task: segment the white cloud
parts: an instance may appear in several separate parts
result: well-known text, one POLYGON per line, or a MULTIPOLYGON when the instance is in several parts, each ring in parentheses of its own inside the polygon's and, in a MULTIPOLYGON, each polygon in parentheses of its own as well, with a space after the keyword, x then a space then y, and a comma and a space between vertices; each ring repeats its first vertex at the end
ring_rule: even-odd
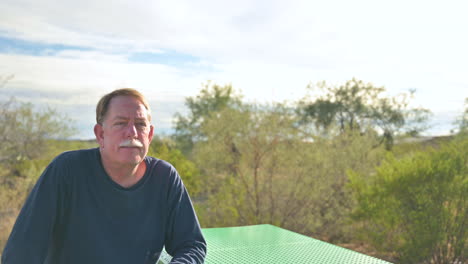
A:
MULTIPOLYGON (((93 98, 118 87, 138 87, 151 96, 168 92, 176 96, 195 90, 189 87, 198 85, 197 79, 182 77, 185 73, 176 68, 164 65, 137 63, 130 63, 117 56, 110 56, 93 52, 63 52, 57 57, 14 55, 0 55, 0 72, 7 74, 14 74, 15 78, 8 83, 9 89, 39 91, 47 93, 68 94, 86 92, 93 98)), ((65 104, 82 103, 71 98, 64 101, 60 98, 61 102, 65 104)))
POLYGON ((122 62, 114 58, 110 58, 93 53, 93 57, 86 53, 76 52, 73 57, 46 57, 7 55, 0 54, 0 72, 16 75, 0 91, 0 95, 8 96, 15 95, 20 101, 33 102, 39 105, 49 105, 65 113, 71 118, 75 120, 78 127, 85 128, 78 137, 88 138, 92 136, 92 126, 94 122, 94 107, 101 96, 115 88, 130 87, 137 88, 145 94, 153 107, 153 115, 156 123, 157 131, 167 131, 171 129, 173 115, 177 112, 183 112, 183 105, 184 97, 191 94, 195 94, 201 83, 197 77, 182 77, 186 74, 175 68, 163 65, 122 62))
MULTIPOLYGON (((161 104, 165 102, 181 106, 184 97, 195 95, 203 81, 212 80, 221 84, 232 83, 234 88, 241 89, 248 100, 267 101, 301 98, 309 82, 321 81, 340 82, 355 77, 386 87, 392 95, 413 88, 417 89, 416 104, 444 113, 461 111, 468 86, 465 75, 468 70, 468 36, 465 32, 468 27, 468 18, 465 14, 466 7, 463 1, 394 1, 386 3, 379 1, 248 1, 188 1, 112 1, 2 0, 0 4, 0 36, 20 38, 28 41, 90 47, 90 51, 64 50, 50 56, 39 57, 9 54, 0 54, 0 74, 16 74, 15 79, 8 84, 9 90, 31 100, 26 91, 36 93, 41 101, 65 105, 75 103, 94 105, 99 96, 115 88, 125 86, 137 87, 161 104), (193 63, 188 68, 154 64, 132 63, 127 60, 128 55, 136 51, 163 52, 171 51, 200 58, 201 62, 193 63)), ((161 119, 167 126, 171 116, 168 111, 161 119)))

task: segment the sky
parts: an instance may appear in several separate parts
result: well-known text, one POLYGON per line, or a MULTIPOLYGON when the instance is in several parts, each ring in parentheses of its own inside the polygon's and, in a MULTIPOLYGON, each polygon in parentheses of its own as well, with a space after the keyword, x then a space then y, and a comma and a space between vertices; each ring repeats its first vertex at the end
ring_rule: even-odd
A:
POLYGON ((168 135, 172 132, 174 113, 186 113, 184 98, 196 95, 205 83, 230 84, 243 95, 246 101, 262 103, 294 101, 307 95, 307 85, 323 81, 337 85, 353 78, 385 87, 389 96, 394 96, 412 89, 416 90, 413 106, 427 108, 434 112, 427 135, 448 135, 454 120, 463 110, 464 98, 468 97, 468 19, 465 1, 396 0, 392 1, 361 0, 351 1, 315 1, 239 0, 235 1, 209 0, 192 1, 92 0, 71 1, 65 0, 1 0, 0 5, 0 79, 13 76, 0 90, 0 99, 13 97, 40 107, 48 106, 65 113, 79 130, 75 138, 92 139, 95 120, 94 109, 101 96, 117 88, 130 87, 140 90, 150 101, 156 133, 168 135))

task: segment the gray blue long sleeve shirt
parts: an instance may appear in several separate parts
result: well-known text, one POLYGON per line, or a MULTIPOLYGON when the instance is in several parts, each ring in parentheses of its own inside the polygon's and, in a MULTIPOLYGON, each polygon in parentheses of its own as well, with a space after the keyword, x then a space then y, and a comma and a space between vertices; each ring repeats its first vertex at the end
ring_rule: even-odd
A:
POLYGON ((102 264, 107 263, 155 263, 164 245, 167 252, 173 256, 172 263, 203 263, 206 252, 206 243, 201 233, 201 229, 188 194, 176 170, 168 162, 150 157, 145 158, 147 168, 144 176, 138 183, 129 188, 125 188, 112 181, 101 165, 99 149, 92 149, 67 152, 60 155, 47 167, 34 187, 18 217, 2 255, 2 264, 64 263, 69 264, 98 263, 102 264))

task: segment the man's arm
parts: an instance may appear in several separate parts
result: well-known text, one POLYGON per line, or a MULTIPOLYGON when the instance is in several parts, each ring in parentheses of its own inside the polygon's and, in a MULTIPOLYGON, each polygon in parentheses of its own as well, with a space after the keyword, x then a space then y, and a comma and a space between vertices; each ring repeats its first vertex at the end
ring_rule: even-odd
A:
POLYGON ((1 264, 26 264, 43 263, 51 243, 53 232, 57 217, 58 208, 61 201, 60 197, 63 190, 59 190, 62 184, 59 181, 57 167, 53 161, 43 173, 35 185, 28 197, 18 217, 10 235, 2 255, 1 264))
POLYGON ((167 221, 167 225, 168 229, 166 233, 166 241, 165 246, 168 253, 173 256, 171 263, 203 263, 206 255, 206 243, 203 237, 200 226, 191 201, 186 189, 177 173, 174 169, 171 173, 176 173, 170 177, 174 182, 169 194, 169 213, 167 221))

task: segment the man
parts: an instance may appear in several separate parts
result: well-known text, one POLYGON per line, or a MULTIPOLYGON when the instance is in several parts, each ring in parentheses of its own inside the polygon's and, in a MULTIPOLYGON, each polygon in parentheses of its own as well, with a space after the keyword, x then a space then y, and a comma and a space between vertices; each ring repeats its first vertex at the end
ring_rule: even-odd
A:
POLYGON ((64 263, 62 264, 107 263, 155 263, 164 247, 169 254, 173 256, 171 263, 203 263, 206 252, 206 243, 202 235, 198 221, 188 194, 176 170, 166 162, 146 155, 153 136, 153 129, 149 105, 143 95, 132 89, 118 89, 104 96, 97 105, 94 132, 100 147, 95 149, 66 152, 55 158, 40 177, 20 213, 2 255, 2 264, 64 263))

